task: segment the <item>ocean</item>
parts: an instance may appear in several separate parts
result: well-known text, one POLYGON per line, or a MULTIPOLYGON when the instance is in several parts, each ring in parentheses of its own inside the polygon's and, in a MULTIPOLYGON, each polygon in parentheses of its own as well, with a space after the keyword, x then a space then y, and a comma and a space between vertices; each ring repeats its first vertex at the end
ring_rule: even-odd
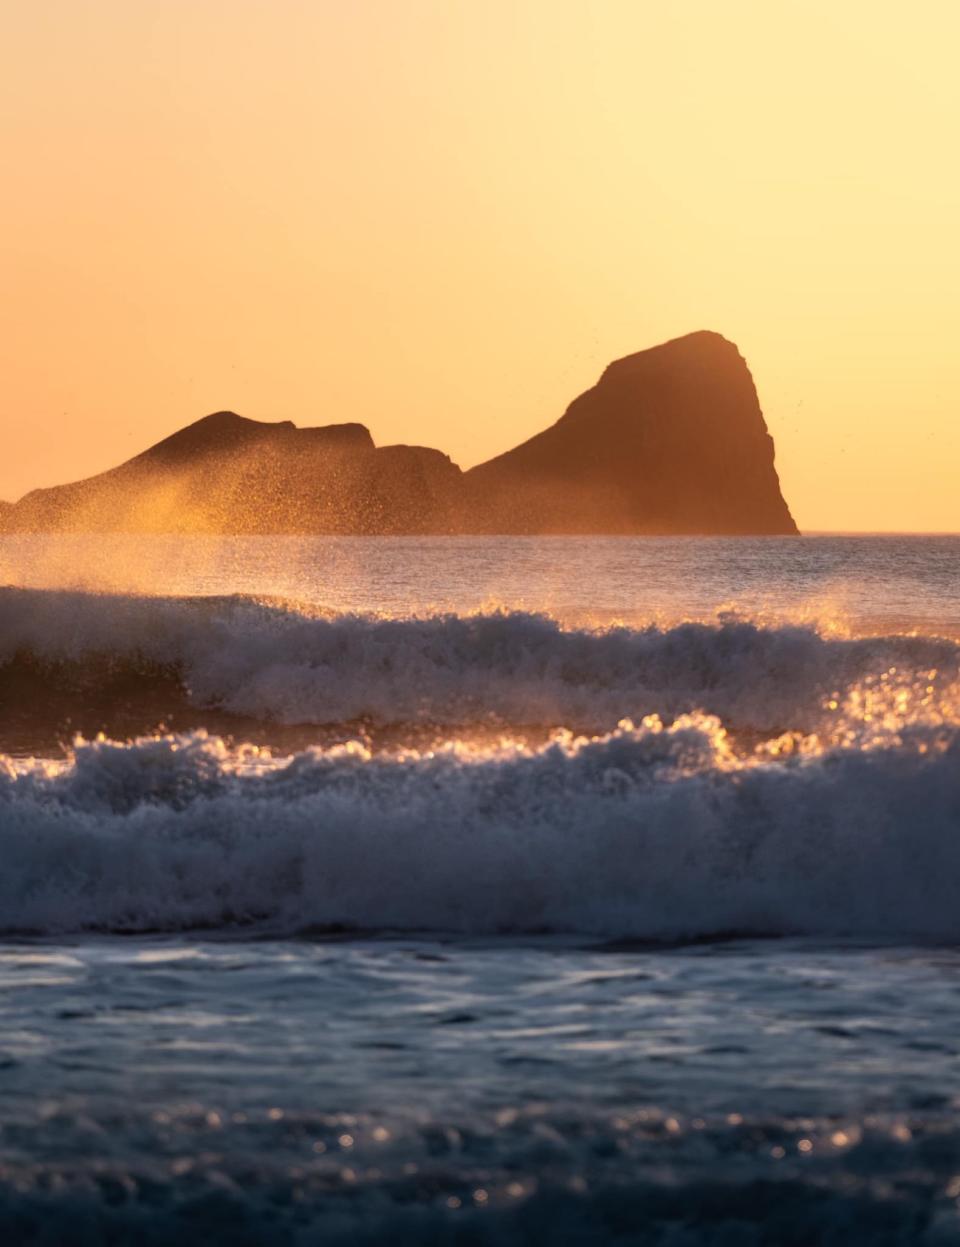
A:
POLYGON ((843 1247, 960 1244, 960 537, 648 538, 233 538, 3 536, 0 549, 0 1243, 53 1247, 403 1245, 414 1247, 843 1247))

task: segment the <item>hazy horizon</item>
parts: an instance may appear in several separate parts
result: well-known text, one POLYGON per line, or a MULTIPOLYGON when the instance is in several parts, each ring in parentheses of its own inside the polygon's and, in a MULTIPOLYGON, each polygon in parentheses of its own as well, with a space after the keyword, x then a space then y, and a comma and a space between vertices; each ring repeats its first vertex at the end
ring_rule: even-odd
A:
POLYGON ((954 342, 960 270, 960 175, 949 158, 960 91, 952 63, 960 10, 939 1, 907 13, 858 0, 790 9, 753 0, 672 7, 531 0, 482 6, 420 0, 405 5, 195 0, 155 4, 0 3, 0 148, 8 174, 0 236, 8 293, 3 312, 5 461, 0 468, 0 498, 94 475, 215 409, 311 425, 358 420, 382 443, 436 445, 466 469, 551 425, 611 360, 704 327, 724 333, 747 358, 773 440, 783 491, 802 531, 957 531, 959 367, 954 342))
MULTIPOLYGON (((960 535, 960 530, 953 530, 947 529, 937 530, 885 528, 862 529, 852 528, 800 528, 800 536, 823 537, 833 536, 837 537, 848 536, 927 536, 931 537, 940 536, 955 536, 960 535)), ((22 494, 4 501, 15 502, 33 490, 29 489, 22 494)), ((128 458, 134 457, 151 447, 145 446, 133 452, 128 458)), ((189 420, 186 425, 181 425, 176 429, 171 429, 169 433, 173 433, 195 422, 189 420)), ((669 534, 655 534, 648 534, 653 539, 660 537, 669 538, 669 534)), ((729 534, 714 534, 720 540, 729 539, 729 534)), ((283 416, 267 422, 282 423, 286 421, 283 416)), ((50 483, 54 486, 71 483, 70 481, 58 481, 50 483)), ((475 465, 459 464, 464 471, 475 465)), ((108 463, 105 470, 119 465, 119 463, 108 463)), ((540 534, 539 540, 550 536, 550 534, 540 534)), ((498 450, 493 452, 493 458, 503 452, 498 450)), ((446 453, 444 446, 433 447, 446 453)), ((57 534, 53 531, 50 535, 52 539, 56 539, 57 534)), ((257 416, 245 416, 245 418, 257 420, 257 416)), ((358 533, 351 536, 364 537, 363 533, 358 533)), ((163 440, 168 434, 163 434, 159 440, 163 440)), ((345 534, 337 538, 342 540, 345 536, 350 536, 345 534)), ((245 413, 234 413, 244 417, 245 413)), ((512 447, 504 447, 503 450, 508 450, 512 447)), ((40 485, 32 488, 45 488, 40 485)), ((220 408, 221 411, 230 409, 220 408)), ((202 421, 203 416, 197 418, 202 421)), ((787 499, 788 505, 791 500, 787 499)), ((208 415, 215 413, 204 413, 208 415)), ((444 534, 435 534, 441 536, 444 534)))

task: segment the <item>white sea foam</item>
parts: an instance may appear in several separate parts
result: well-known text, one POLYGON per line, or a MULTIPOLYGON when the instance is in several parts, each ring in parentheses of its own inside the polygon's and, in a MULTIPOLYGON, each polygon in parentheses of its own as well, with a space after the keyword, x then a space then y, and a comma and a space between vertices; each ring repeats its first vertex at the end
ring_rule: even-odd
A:
POLYGON ((953 704, 960 663, 960 647, 952 640, 913 636, 846 638, 824 634, 812 625, 769 625, 735 617, 663 628, 565 628, 547 615, 515 612, 392 619, 366 615, 325 616, 242 598, 195 599, 151 598, 0 589, 0 664, 65 662, 77 687, 107 671, 126 670, 147 680, 160 667, 176 673, 196 708, 214 708, 280 724, 337 724, 364 719, 375 724, 429 723, 454 726, 486 722, 605 731, 622 719, 656 713, 669 719, 695 711, 718 715, 728 727, 762 733, 826 731, 830 725, 827 703, 900 690, 914 703, 953 704))
POLYGON ((4 930, 163 929, 256 922, 287 931, 318 925, 478 932, 551 930, 658 938, 724 931, 899 934, 952 939, 960 935, 960 720, 957 710, 958 646, 953 641, 919 637, 844 638, 802 626, 729 619, 664 628, 570 629, 543 615, 508 613, 395 619, 353 615, 325 616, 242 599, 151 599, 5 590, 0 595, 0 666, 61 664, 81 700, 103 673, 126 672, 125 697, 161 669, 177 674, 197 708, 217 707, 280 723, 438 723, 450 738, 479 722, 575 729, 540 745, 506 744, 494 750, 454 742, 433 752, 371 753, 359 745, 304 752, 283 761, 198 734, 79 745, 64 765, 3 761, 0 773, 0 925, 4 930))
POLYGON ((63 768, 5 762, 0 783, 0 914, 6 931, 141 930, 256 922, 282 932, 338 924, 359 929, 426 929, 481 933, 559 930, 603 936, 680 937, 725 932, 899 935, 954 940, 960 935, 960 733, 954 726, 919 726, 872 748, 841 748, 784 759, 735 757, 716 719, 693 715, 665 728, 656 719, 594 739, 558 738, 542 748, 479 753, 455 746, 426 755, 374 756, 358 746, 303 753, 281 764, 247 751, 237 755, 204 734, 82 746, 63 768))

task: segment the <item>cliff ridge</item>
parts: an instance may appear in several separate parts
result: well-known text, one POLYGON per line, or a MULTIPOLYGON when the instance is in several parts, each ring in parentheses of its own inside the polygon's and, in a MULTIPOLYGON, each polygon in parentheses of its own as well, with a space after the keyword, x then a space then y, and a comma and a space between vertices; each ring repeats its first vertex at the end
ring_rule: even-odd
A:
POLYGON ((733 343, 714 332, 699 331, 611 362, 594 386, 575 399, 556 423, 516 447, 464 473, 443 452, 420 446, 376 446, 367 427, 355 422, 300 428, 289 421, 261 422, 227 411, 215 412, 183 428, 119 466, 85 480, 29 493, 16 503, 0 505, 0 531, 396 534, 466 533, 647 534, 794 534, 797 529, 782 494, 774 463, 774 449, 747 364, 733 343))

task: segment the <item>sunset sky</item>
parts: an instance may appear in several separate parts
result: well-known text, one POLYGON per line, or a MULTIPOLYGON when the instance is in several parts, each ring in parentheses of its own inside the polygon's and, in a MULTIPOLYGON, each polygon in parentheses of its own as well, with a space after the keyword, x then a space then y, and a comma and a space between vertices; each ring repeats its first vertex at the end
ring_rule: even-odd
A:
POLYGON ((775 444, 784 492, 802 529, 960 530, 960 168, 955 149, 960 106, 960 3, 868 0, 10 0, 0 0, 0 267, 3 271, 0 498, 101 471, 212 409, 305 423, 363 420, 378 441, 436 444, 466 468, 550 424, 612 359, 697 328, 716 329, 736 341, 751 366, 775 444))

